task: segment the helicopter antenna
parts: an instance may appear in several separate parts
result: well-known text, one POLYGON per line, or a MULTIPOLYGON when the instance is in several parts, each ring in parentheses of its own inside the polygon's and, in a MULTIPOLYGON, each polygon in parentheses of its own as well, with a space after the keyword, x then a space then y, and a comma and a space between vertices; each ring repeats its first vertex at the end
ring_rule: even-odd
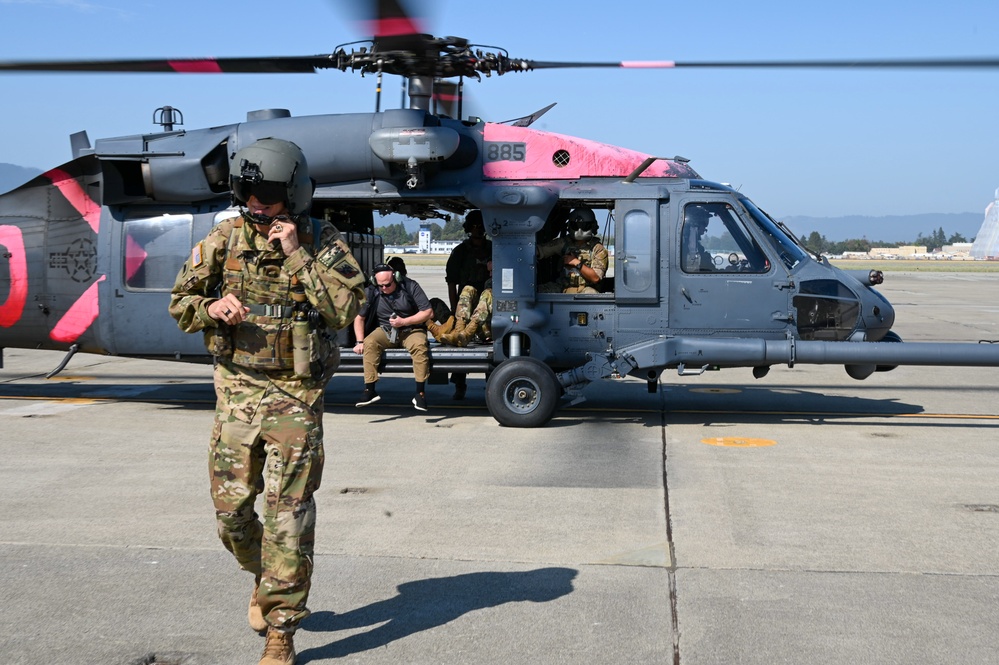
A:
POLYGON ((183 125, 183 116, 179 109, 169 106, 165 106, 155 109, 153 116, 153 123, 161 126, 165 132, 170 132, 174 130, 174 124, 183 125))

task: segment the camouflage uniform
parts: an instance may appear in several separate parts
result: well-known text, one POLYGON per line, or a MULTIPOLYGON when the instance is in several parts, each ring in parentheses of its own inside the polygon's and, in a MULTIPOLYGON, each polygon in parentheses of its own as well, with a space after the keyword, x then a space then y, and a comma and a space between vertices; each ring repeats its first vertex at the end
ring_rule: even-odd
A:
POLYGON ((468 238, 453 249, 449 256, 445 269, 445 279, 446 283, 455 285, 459 294, 466 286, 470 285, 481 291, 484 284, 490 277, 488 265, 492 255, 492 243, 487 239, 482 240, 478 246, 473 239, 468 238))
POLYGON ((464 328, 470 321, 476 321, 478 324, 474 338, 480 341, 486 341, 491 339, 491 320, 493 303, 491 283, 491 279, 486 281, 484 289, 481 293, 471 285, 465 287, 460 294, 458 304, 455 312, 456 326, 464 328))
MULTIPOLYGON (((569 252, 578 252, 578 257, 584 264, 594 270, 601 280, 606 274, 609 260, 607 249, 595 237, 580 243, 574 242, 566 238, 556 238, 538 246, 538 259, 554 256, 564 257, 569 252)), ((545 293, 599 293, 599 290, 585 280, 577 269, 564 265, 557 281, 540 285, 537 291, 545 293)))
POLYGON ((324 388, 338 365, 339 352, 334 340, 323 330, 312 329, 307 339, 311 363, 307 376, 295 373, 292 346, 292 276, 296 277, 312 307, 330 329, 340 329, 352 321, 363 301, 364 276, 336 228, 325 222, 310 222, 306 216, 297 225, 301 247, 287 257, 241 217, 222 221, 197 245, 180 271, 172 292, 170 312, 184 332, 204 331, 207 348, 217 358, 214 376, 217 404, 208 464, 220 539, 242 567, 260 579, 257 599, 268 625, 291 630, 310 613, 306 607, 313 563, 315 512, 314 494, 320 484, 324 460, 322 419, 324 388), (245 321, 234 327, 221 323, 208 315, 208 305, 229 292, 251 309, 245 321), (264 492, 262 523, 253 509, 257 494, 264 492), (311 242, 316 232, 320 242, 311 242))

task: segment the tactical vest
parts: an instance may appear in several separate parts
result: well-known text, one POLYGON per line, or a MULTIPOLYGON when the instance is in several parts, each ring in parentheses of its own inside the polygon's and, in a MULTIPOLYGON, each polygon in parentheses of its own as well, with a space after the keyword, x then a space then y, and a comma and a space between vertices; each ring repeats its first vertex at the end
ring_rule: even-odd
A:
MULTIPOLYGON (((259 250, 248 244, 243 226, 244 219, 240 216, 235 221, 227 243, 223 273, 222 294, 233 293, 250 311, 239 325, 229 327, 230 358, 235 364, 260 371, 289 370, 294 368, 294 328, 295 304, 292 295, 297 280, 283 269, 284 255, 259 250)), ((308 344, 310 361, 325 364, 337 350, 329 335, 310 326, 307 340, 299 340, 299 344, 308 344)), ((314 239, 319 237, 318 221, 312 220, 312 227, 298 235, 302 246, 313 246, 314 239)))
MULTIPOLYGON (((564 266, 559 283, 564 288, 584 287, 591 286, 575 267, 564 266)), ((595 242, 583 247, 576 248, 579 252, 578 257, 584 265, 588 266, 592 264, 592 259, 595 242)), ((569 247, 576 247, 567 240, 565 248, 562 253, 563 256, 569 247)))

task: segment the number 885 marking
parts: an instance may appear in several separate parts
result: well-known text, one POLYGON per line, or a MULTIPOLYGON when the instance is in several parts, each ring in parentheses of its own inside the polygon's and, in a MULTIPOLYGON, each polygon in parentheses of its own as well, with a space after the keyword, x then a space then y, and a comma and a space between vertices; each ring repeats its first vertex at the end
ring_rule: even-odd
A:
POLYGON ((509 143, 491 142, 487 144, 486 161, 517 161, 521 162, 525 161, 526 151, 526 143, 509 143))

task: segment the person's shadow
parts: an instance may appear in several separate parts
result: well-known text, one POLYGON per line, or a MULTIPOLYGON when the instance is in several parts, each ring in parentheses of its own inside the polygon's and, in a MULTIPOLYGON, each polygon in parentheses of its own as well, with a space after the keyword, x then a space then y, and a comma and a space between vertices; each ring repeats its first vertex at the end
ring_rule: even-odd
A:
POLYGON ((443 625, 469 612, 512 602, 548 602, 573 592, 572 581, 579 571, 566 568, 545 568, 526 572, 484 572, 407 582, 397 587, 398 595, 342 614, 330 612, 315 612, 301 623, 301 629, 317 632, 329 632, 382 624, 369 631, 352 635, 319 648, 308 649, 298 655, 300 662, 340 657, 376 648, 421 631, 443 625))

